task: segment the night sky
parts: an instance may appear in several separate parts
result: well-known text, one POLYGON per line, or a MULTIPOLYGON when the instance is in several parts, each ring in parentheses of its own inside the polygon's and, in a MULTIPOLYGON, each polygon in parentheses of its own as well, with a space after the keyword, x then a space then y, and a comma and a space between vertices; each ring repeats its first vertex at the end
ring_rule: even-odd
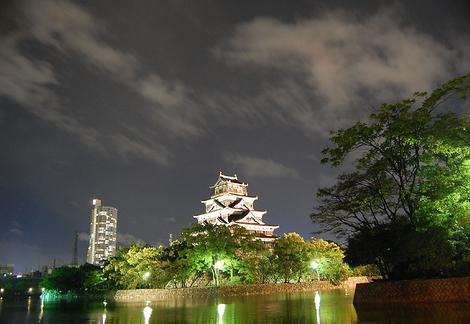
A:
POLYGON ((466 1, 408 1, 398 2, 358 1, 152 0, 48 1, 1 1, 0 19, 0 263, 14 263, 18 272, 51 263, 55 257, 58 264, 71 262, 74 231, 80 231, 80 257, 84 260, 92 196, 101 198, 104 204, 118 207, 120 242, 141 240, 151 244, 166 243, 170 233, 176 233, 194 221, 192 216, 202 211, 201 200, 207 198, 219 171, 237 175, 249 184, 249 193, 259 196, 258 209, 267 211, 265 222, 281 225, 278 234, 295 230, 308 238, 315 227, 308 216, 312 208, 316 190, 333 182, 338 171, 319 165, 320 152, 327 145, 329 132, 365 117, 376 104, 405 97, 418 90, 430 89, 444 81, 470 71, 470 3, 466 1))

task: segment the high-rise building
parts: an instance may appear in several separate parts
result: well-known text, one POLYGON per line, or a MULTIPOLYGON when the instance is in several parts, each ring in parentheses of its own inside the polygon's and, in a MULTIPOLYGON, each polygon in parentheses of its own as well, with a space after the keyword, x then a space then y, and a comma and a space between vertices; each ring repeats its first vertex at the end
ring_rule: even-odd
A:
POLYGON ((6 276, 13 275, 14 269, 14 265, 12 264, 0 264, 0 275, 2 276, 6 276))
POLYGON ((103 263, 103 261, 115 254, 116 250, 117 228, 117 210, 115 207, 103 206, 101 204, 101 200, 97 199, 92 199, 92 209, 90 223, 90 228, 89 245, 87 255, 87 262, 91 264, 99 265, 103 263))
POLYGON ((210 187, 212 190, 212 194, 210 198, 201 202, 205 205, 205 213, 194 216, 197 219, 198 223, 207 224, 231 226, 235 225, 243 227, 254 234, 260 240, 269 245, 273 243, 276 237, 273 231, 279 227, 278 225, 270 225, 263 222, 263 217, 266 211, 258 211, 254 209, 254 203, 259 197, 248 195, 247 184, 239 180, 237 176, 228 176, 221 173, 220 171, 218 180, 214 185, 210 187))

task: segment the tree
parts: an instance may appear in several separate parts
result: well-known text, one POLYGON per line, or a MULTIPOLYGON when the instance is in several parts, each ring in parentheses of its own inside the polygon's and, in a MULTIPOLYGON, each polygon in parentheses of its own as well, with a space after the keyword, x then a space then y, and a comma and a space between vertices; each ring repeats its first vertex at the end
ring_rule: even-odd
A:
POLYGON ((349 273, 349 268, 344 262, 345 255, 343 251, 336 243, 327 241, 320 239, 313 239, 306 242, 306 248, 309 262, 314 261, 318 269, 313 269, 320 277, 320 278, 334 283, 338 283, 347 278, 349 273))
MULTIPOLYGON (((376 112, 371 114, 367 122, 359 122, 349 128, 339 130, 332 135, 331 139, 333 146, 324 150, 322 162, 337 167, 344 164, 345 158, 353 153, 359 155, 353 172, 342 174, 334 186, 321 189, 317 192, 318 204, 310 217, 322 227, 322 232, 331 232, 345 236, 358 235, 361 239, 374 237, 379 232, 388 233, 385 229, 389 224, 409 224, 415 234, 447 232, 447 242, 454 240, 453 246, 468 246, 469 241, 462 243, 462 238, 469 240, 468 226, 470 215, 470 175, 469 171, 470 157, 470 125, 468 117, 454 113, 449 110, 443 113, 444 103, 455 103, 458 98, 464 98, 470 91, 469 83, 470 76, 465 76, 450 81, 434 91, 429 95, 425 92, 417 93, 411 98, 392 104, 383 104, 376 112)), ((378 251, 376 247, 363 241, 364 253, 369 253, 374 250, 376 263, 384 276, 390 276, 391 267, 387 266, 387 249, 378 251)), ((468 253, 468 249, 461 248, 460 254, 468 253)), ((399 251, 406 251, 400 246, 399 251)))
POLYGON ((261 272, 264 270, 268 270, 270 262, 266 262, 271 254, 264 244, 256 238, 254 234, 249 232, 244 227, 234 226, 228 227, 224 226, 206 225, 196 224, 182 231, 182 241, 177 244, 184 245, 184 251, 179 252, 179 255, 184 255, 184 258, 178 258, 186 265, 180 269, 186 278, 190 278, 191 285, 203 275, 211 277, 214 285, 218 286, 221 282, 240 283, 266 282, 273 275, 271 269, 267 272, 261 272))
POLYGON ((237 243, 237 247, 235 252, 236 258, 236 264, 233 266, 240 283, 265 283, 272 279, 274 270, 272 259, 272 253, 263 242, 255 238, 254 234, 248 232, 245 228, 239 227, 233 227, 232 233, 237 243))
POLYGON ((162 247, 153 247, 134 244, 127 248, 121 249, 117 251, 116 255, 109 259, 105 265, 103 271, 105 277, 115 289, 157 288, 163 288, 167 282, 167 277, 164 271, 165 262, 160 259, 163 249, 162 247))
POLYGON ((86 264, 79 267, 73 267, 65 266, 55 269, 49 274, 44 277, 40 284, 45 289, 51 291, 55 291, 61 294, 67 294, 71 293, 76 295, 86 293, 96 294, 104 292, 106 290, 105 281, 102 277, 100 268, 90 264, 86 264))
POLYGON ((187 229, 183 230, 182 235, 183 239, 188 246, 187 259, 194 273, 210 273, 214 285, 219 286, 220 273, 232 270, 234 266, 235 256, 235 252, 237 244, 229 228, 225 226, 206 225, 200 224, 196 224, 187 229))
POLYGON ((163 249, 160 259, 166 262, 164 270, 169 280, 170 285, 174 287, 191 287, 195 283, 198 278, 196 269, 192 265, 188 258, 189 248, 187 241, 174 240, 168 246, 163 249))
POLYGON ((299 281, 307 270, 308 264, 308 255, 305 241, 298 233, 286 233, 276 240, 274 246, 274 254, 276 258, 278 266, 278 270, 285 283, 295 280, 299 281))
POLYGON ((398 222, 378 226, 370 231, 359 232, 348 240, 348 248, 345 259, 353 266, 375 263, 385 279, 405 279, 439 277, 450 273, 453 262, 454 249, 448 238, 447 231, 441 227, 432 227, 426 230, 418 230, 409 223, 405 222, 398 222))

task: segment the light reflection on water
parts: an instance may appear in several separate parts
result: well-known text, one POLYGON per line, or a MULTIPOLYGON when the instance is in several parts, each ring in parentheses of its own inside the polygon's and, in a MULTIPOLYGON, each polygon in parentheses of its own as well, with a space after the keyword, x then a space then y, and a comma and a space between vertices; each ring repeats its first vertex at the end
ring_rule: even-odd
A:
POLYGON ((223 317, 225 312, 226 306, 225 304, 218 304, 217 307, 217 316, 218 314, 217 321, 219 323, 223 323, 223 317))
POLYGON ((148 324, 150 320, 151 314, 152 316, 152 311, 153 311, 151 307, 147 306, 145 306, 143 310, 144 320, 145 324, 148 324))
POLYGON ((317 324, 320 324, 320 305, 321 299, 320 295, 318 291, 316 291, 315 294, 314 300, 316 316, 316 320, 317 324))
POLYGON ((177 299, 151 303, 117 304, 109 302, 105 308, 102 302, 60 305, 44 303, 36 299, 4 300, 0 302, 0 323, 98 323, 107 324, 121 323, 126 324, 143 323, 147 324, 156 323, 304 323, 386 323, 470 323, 470 304, 444 304, 405 306, 372 307, 355 309, 352 303, 352 292, 346 294, 344 290, 301 293, 230 297, 214 299, 177 299))
POLYGON ((43 299, 40 299, 40 309, 38 317, 38 322, 41 322, 43 318, 44 314, 44 303, 43 299))

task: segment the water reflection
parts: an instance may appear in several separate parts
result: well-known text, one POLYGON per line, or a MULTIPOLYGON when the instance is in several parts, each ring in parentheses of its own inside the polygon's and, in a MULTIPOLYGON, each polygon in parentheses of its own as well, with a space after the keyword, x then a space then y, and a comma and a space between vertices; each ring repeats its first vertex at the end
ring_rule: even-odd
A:
POLYGON ((46 324, 67 323, 88 324, 92 323, 103 324, 116 323, 123 324, 146 323, 222 323, 226 324, 239 323, 315 323, 319 324, 338 323, 456 323, 470 323, 470 305, 448 304, 408 307, 402 306, 355 308, 352 304, 352 291, 346 296, 344 290, 297 293, 287 293, 270 295, 227 297, 216 299, 177 299, 148 303, 143 305, 138 303, 128 304, 119 304, 109 303, 104 310, 102 300, 95 302, 86 302, 79 304, 51 304, 46 301, 42 302, 34 297, 0 301, 0 323, 41 323, 46 324), (27 318, 28 304, 31 317, 27 318))
POLYGON ((148 306, 144 307, 143 311, 144 319, 144 323, 147 324, 148 324, 153 311, 153 310, 150 306, 146 305, 148 306))
POLYGON ((31 296, 28 297, 27 306, 27 314, 28 318, 30 316, 31 308, 31 296))
POLYGON ((320 305, 321 299, 320 295, 318 291, 316 291, 315 294, 314 301, 316 313, 316 318, 317 324, 320 324, 320 305))
POLYGON ((44 316, 44 302, 42 298, 40 300, 40 311, 38 317, 38 322, 41 322, 44 316))
POLYGON ((218 320, 216 320, 220 323, 224 322, 223 321, 223 317, 225 312, 226 306, 225 304, 218 304, 217 307, 218 320))

